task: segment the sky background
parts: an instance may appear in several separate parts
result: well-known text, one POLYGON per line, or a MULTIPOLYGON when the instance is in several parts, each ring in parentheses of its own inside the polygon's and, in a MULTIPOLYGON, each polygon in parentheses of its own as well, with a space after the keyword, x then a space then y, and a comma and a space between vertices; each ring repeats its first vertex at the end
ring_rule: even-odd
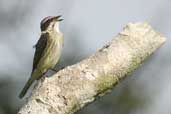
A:
POLYGON ((95 52, 108 42, 110 42, 115 35, 122 30, 123 27, 129 22, 148 22, 156 30, 164 35, 167 39, 166 43, 156 52, 137 70, 131 75, 133 76, 127 78, 114 88, 111 93, 99 99, 95 102, 89 105, 76 114, 157 114, 171 114, 171 98, 170 100, 171 92, 171 64, 170 60, 171 56, 171 0, 93 0, 0 0, 0 53, 0 114, 15 114, 25 101, 18 98, 18 95, 28 78, 29 78, 32 67, 32 63, 34 52, 33 46, 37 41, 40 35, 40 21, 45 17, 51 15, 63 15, 64 21, 62 22, 60 27, 65 37, 65 44, 59 65, 61 67, 73 64, 87 57, 95 52))

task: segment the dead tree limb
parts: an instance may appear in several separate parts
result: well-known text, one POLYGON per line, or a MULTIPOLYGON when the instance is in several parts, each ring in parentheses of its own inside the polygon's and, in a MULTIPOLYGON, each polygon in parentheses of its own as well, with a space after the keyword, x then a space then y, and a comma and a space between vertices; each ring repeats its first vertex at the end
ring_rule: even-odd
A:
POLYGON ((55 74, 54 76, 40 79, 37 84, 27 102, 20 110, 17 114, 72 114, 79 110, 87 104, 94 101, 97 96, 103 95, 122 79, 133 71, 149 56, 158 48, 165 42, 165 38, 160 34, 156 32, 146 23, 129 23, 124 29, 124 30, 117 35, 112 41, 97 52, 91 56, 84 60, 74 65, 69 66, 55 74))

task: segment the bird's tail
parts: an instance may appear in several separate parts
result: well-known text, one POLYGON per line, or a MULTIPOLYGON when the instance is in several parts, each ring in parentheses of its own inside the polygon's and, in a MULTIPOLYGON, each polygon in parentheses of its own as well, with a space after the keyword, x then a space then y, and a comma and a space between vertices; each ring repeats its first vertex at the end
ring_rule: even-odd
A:
POLYGON ((23 98, 29 88, 34 81, 34 78, 31 76, 27 82, 19 95, 19 98, 23 98))
POLYGON ((23 98, 29 88, 34 81, 34 80, 39 79, 42 74, 40 70, 35 69, 32 73, 31 76, 25 85, 23 89, 19 95, 19 98, 23 98))

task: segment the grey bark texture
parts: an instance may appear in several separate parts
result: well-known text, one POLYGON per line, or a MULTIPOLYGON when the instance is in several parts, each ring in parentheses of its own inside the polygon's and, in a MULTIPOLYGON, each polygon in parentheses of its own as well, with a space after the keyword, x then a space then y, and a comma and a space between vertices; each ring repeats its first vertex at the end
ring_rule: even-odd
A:
POLYGON ((33 90, 31 95, 26 103, 20 110, 17 114, 72 114, 79 110, 87 104, 94 101, 96 97, 101 96, 108 92, 112 88, 122 79, 133 71, 149 56, 158 48, 165 42, 165 38, 160 34, 152 29, 147 23, 128 23, 124 29, 124 30, 114 37, 114 39, 108 44, 91 56, 84 60, 71 66, 67 67, 55 74, 51 77, 44 77, 38 81, 37 85, 33 90))

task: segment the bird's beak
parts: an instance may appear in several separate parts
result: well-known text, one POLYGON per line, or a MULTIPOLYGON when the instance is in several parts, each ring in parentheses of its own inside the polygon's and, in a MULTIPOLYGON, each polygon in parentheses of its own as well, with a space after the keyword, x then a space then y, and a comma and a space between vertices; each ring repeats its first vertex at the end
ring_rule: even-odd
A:
POLYGON ((59 18, 63 16, 61 15, 57 16, 54 18, 58 21, 61 21, 65 19, 61 19, 59 18))
POLYGON ((65 19, 58 19, 58 21, 63 21, 65 19))

